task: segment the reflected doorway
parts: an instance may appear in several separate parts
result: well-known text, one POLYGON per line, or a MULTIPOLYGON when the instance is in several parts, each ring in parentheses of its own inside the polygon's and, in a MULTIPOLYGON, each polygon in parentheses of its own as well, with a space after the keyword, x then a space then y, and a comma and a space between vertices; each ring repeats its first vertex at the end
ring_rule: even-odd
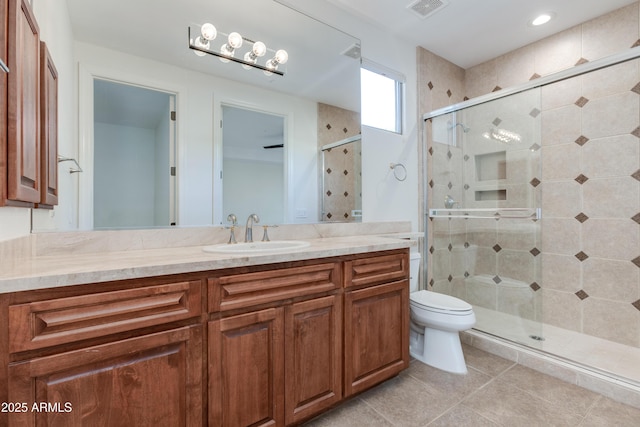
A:
POLYGON ((228 105, 222 105, 222 126, 223 158, 222 167, 223 219, 233 212, 241 223, 253 212, 259 215, 261 225, 282 224, 285 218, 285 169, 284 165, 285 121, 283 116, 275 115, 228 105))
POLYGON ((176 225, 175 111, 175 95, 160 91, 94 78, 94 162, 93 191, 93 228, 106 228, 153 227, 176 225))

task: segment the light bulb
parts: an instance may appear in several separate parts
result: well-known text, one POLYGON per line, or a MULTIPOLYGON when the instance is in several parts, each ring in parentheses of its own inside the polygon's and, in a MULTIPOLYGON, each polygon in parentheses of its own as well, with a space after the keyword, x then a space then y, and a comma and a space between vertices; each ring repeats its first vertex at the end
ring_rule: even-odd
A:
POLYGON ((215 39, 217 35, 217 31, 215 27, 215 26, 210 23, 206 23, 202 25, 201 30, 202 37, 207 40, 211 40, 215 39))
POLYGON ((271 71, 277 70, 278 64, 278 62, 274 59, 276 58, 271 58, 273 59, 268 60, 265 65, 266 68, 271 71))
POLYGON ((229 34, 228 39, 228 44, 232 49, 236 49, 241 47, 243 42, 242 36, 237 32, 233 32, 229 34))
POLYGON ((288 53, 284 50, 281 49, 276 52, 274 59, 277 63, 281 64, 285 64, 288 60, 288 53))
POLYGON ((261 57, 265 55, 267 49, 265 44, 262 42, 258 41, 253 44, 252 51, 253 55, 257 57, 261 57))
MULTIPOLYGON (((208 50, 210 48, 210 44, 208 40, 204 39, 200 36, 198 37, 197 37, 193 43, 193 45, 199 48, 207 49, 208 50)), ((207 53, 198 50, 194 50, 194 53, 198 56, 205 56, 206 54, 207 53)))
MULTIPOLYGON (((225 56, 230 57, 234 57, 235 50, 232 48, 227 44, 223 44, 220 49, 220 53, 225 56)), ((230 61, 229 60, 222 57, 220 57, 219 60, 226 63, 230 61)))

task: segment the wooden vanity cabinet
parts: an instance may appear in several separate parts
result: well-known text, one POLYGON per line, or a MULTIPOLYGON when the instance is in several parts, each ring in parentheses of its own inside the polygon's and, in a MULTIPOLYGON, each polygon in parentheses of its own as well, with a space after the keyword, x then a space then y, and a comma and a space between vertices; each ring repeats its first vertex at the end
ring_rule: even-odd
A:
POLYGON ((17 294, 2 310, 7 312, 9 361, 7 375, 7 402, 21 405, 17 411, 15 406, 5 415, 8 426, 198 426, 203 425, 203 328, 200 317, 203 305, 201 280, 173 280, 165 278, 153 278, 110 284, 85 285, 79 292, 75 287, 65 290, 37 291, 17 294))
POLYGON ((248 273, 241 273, 210 279, 209 295, 212 312, 221 309, 220 318, 209 322, 209 426, 263 426, 296 424, 336 404, 342 397, 342 360, 341 275, 340 263, 316 262, 300 263, 292 267, 248 273))
POLYGON ((361 392, 397 374, 409 366, 409 292, 408 273, 409 263, 408 252, 402 251, 388 255, 369 256, 345 262, 344 325, 344 391, 345 397, 361 392))

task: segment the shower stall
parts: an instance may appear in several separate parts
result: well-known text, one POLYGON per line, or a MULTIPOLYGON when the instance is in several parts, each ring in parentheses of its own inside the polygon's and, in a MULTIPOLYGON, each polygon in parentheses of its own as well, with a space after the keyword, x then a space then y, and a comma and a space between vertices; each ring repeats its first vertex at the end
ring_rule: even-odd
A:
POLYGON ((640 386, 640 257, 640 71, 639 49, 586 64, 424 115, 426 147, 424 158, 425 262, 424 287, 457 297, 473 305, 477 319, 475 330, 557 358, 625 383, 640 386))

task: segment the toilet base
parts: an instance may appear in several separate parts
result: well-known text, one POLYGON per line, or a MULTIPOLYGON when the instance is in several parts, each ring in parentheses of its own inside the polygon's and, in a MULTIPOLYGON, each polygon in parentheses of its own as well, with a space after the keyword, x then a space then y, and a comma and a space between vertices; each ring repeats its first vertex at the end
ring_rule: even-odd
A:
POLYGON ((428 365, 451 373, 464 374, 468 373, 458 332, 450 332, 428 328, 424 328, 424 334, 416 331, 418 325, 412 324, 410 336, 410 355, 416 359, 428 365))

